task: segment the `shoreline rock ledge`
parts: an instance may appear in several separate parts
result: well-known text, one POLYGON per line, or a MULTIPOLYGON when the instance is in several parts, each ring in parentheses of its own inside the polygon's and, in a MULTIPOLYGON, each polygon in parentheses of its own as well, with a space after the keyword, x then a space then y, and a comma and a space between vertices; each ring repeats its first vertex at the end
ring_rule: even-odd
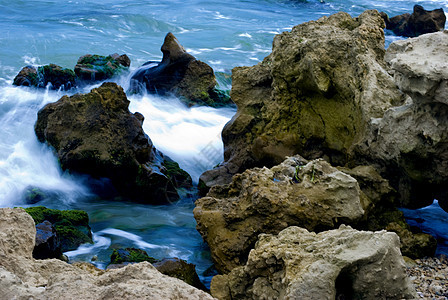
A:
POLYGON ((156 149, 142 127, 144 116, 137 112, 133 114, 128 110, 129 102, 122 88, 114 83, 105 83, 86 94, 77 94, 70 97, 64 96, 56 102, 48 104, 38 112, 38 117, 35 126, 35 132, 40 142, 46 142, 55 149, 60 163, 63 170, 91 175, 96 178, 108 178, 119 194, 132 200, 153 204, 167 203, 178 200, 179 196, 176 187, 188 187, 191 183, 191 177, 184 171, 176 163, 156 149))
POLYGON ((36 260, 32 258, 36 232, 34 222, 30 215, 20 208, 0 208, 0 277, 0 298, 5 300, 20 299, 32 299, 36 300, 57 299, 149 299, 210 300, 215 299, 208 294, 185 283, 181 280, 164 275, 157 271, 148 261, 108 271, 100 270, 87 263, 75 263, 71 265, 56 259, 36 260))
POLYGON ((405 264, 399 249, 399 237, 394 233, 382 231, 376 232, 358 231, 342 224, 339 229, 323 232, 318 234, 309 232, 305 229, 293 226, 281 231, 278 235, 262 234, 256 244, 255 249, 250 252, 248 262, 243 266, 237 268, 227 275, 218 275, 213 278, 211 284, 211 295, 221 300, 241 299, 416 299, 417 295, 406 273, 405 264))

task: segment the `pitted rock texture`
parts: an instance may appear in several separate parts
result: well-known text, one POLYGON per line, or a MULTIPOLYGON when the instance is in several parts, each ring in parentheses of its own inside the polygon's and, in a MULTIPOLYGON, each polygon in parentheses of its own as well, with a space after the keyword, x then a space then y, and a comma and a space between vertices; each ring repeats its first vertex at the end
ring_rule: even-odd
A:
POLYGON ((345 164, 353 144, 363 137, 367 122, 373 117, 381 117, 386 109, 402 102, 402 96, 389 74, 385 71, 384 56, 384 22, 377 11, 366 11, 357 18, 353 18, 342 12, 302 24, 294 27, 291 32, 285 32, 274 37, 272 53, 256 66, 250 67, 238 67, 233 69, 231 97, 238 107, 237 113, 224 128, 222 134, 225 150, 224 156, 225 162, 216 169, 208 171, 201 176, 202 183, 209 188, 213 184, 229 183, 233 174, 242 172, 248 168, 265 166, 270 167, 283 161, 286 156, 298 154, 310 159, 326 156, 332 164, 345 164))
POLYGON ((198 223, 197 228, 205 240, 210 246, 212 257, 218 270, 225 273, 245 263, 248 253, 255 243, 260 233, 277 233, 289 226, 296 225, 315 231, 337 228, 342 223, 351 224, 360 221, 364 214, 364 207, 369 206, 369 201, 361 192, 357 182, 354 178, 332 167, 326 162, 322 160, 315 160, 308 163, 301 157, 295 156, 287 159, 281 164, 270 169, 264 168, 254 168, 234 176, 232 183, 222 186, 216 186, 212 188, 206 197, 198 199, 195 204, 194 215, 198 223))
POLYGON ((416 298, 415 290, 406 275, 405 265, 399 249, 399 240, 396 234, 383 231, 377 232, 358 231, 343 225, 339 229, 318 233, 310 233, 305 229, 293 226, 281 231, 277 236, 268 234, 261 235, 254 249, 250 252, 248 262, 243 266, 236 268, 226 275, 218 275, 213 278, 211 285, 211 294, 218 299, 351 299, 412 299, 416 298))
POLYGON ((421 207, 431 204, 434 199, 438 199, 441 207, 448 211, 448 69, 448 31, 423 35, 419 37, 392 43, 387 50, 386 60, 398 86, 402 91, 410 96, 405 105, 394 107, 386 111, 382 118, 372 119, 364 141, 357 145, 355 152, 357 156, 357 163, 375 165, 382 175, 390 181, 392 186, 400 192, 401 205, 413 208, 421 207))

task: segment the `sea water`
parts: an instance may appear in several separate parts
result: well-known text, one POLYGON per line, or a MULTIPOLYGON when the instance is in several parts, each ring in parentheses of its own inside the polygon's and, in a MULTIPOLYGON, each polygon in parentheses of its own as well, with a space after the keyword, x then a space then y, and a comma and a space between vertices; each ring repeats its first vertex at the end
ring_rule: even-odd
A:
MULTIPOLYGON (((85 54, 127 54, 131 59, 131 72, 148 60, 161 60, 160 47, 166 34, 172 31, 189 53, 212 66, 217 74, 221 89, 231 89, 221 74, 230 74, 232 67, 254 65, 270 53, 273 35, 289 30, 295 25, 341 11, 357 16, 368 8, 384 11, 391 16, 411 11, 414 4, 421 4, 427 9, 443 8, 448 12, 448 1, 403 1, 399 0, 379 1, 319 1, 253 0, 237 1, 223 0, 219 1, 133 0, 72 1, 56 0, 0 0, 0 206, 28 206, 24 200, 26 192, 34 188, 44 191, 47 196, 37 204, 60 209, 83 209, 89 213, 95 244, 81 246, 78 250, 67 253, 71 260, 90 260, 94 256, 99 256, 95 263, 98 267, 106 267, 112 247, 136 247, 144 249, 155 258, 179 257, 197 265, 199 276, 208 284, 210 277, 206 270, 212 265, 209 252, 196 229, 192 212, 195 195, 186 195, 179 202, 169 206, 153 206, 102 199, 90 191, 85 184, 86 178, 71 175, 60 170, 57 159, 49 147, 38 142, 33 129, 38 110, 48 103, 57 101, 62 95, 88 91, 97 85, 68 92, 54 91, 12 86, 12 80, 23 66, 54 63, 72 69, 78 58, 85 54)), ((175 98, 163 98, 153 95, 129 96, 131 112, 139 111, 145 116, 144 129, 157 148, 174 159, 197 180, 200 174, 223 160, 223 152, 220 134, 222 128, 235 112, 234 108, 187 107, 175 98), (205 155, 203 149, 213 149, 213 155, 205 155)), ((113 80, 125 87, 129 83, 129 73, 113 80)), ((386 45, 399 38, 387 33, 386 45)))

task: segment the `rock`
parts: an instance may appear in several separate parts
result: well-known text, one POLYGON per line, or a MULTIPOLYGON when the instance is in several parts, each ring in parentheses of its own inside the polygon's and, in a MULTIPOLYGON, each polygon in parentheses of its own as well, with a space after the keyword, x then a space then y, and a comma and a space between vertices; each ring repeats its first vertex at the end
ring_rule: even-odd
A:
POLYGON ((138 262, 147 261, 151 263, 153 263, 157 261, 157 260, 149 256, 144 250, 136 248, 124 248, 126 249, 119 248, 121 249, 114 249, 112 254, 111 255, 111 259, 110 264, 114 265, 117 264, 121 264, 127 262, 138 262))
POLYGON ((340 13, 296 26, 290 31, 275 36, 272 53, 256 66, 250 67, 238 67, 233 69, 231 97, 238 107, 237 113, 223 129, 224 155, 225 162, 215 169, 200 177, 208 189, 212 184, 209 180, 221 183, 229 183, 232 175, 248 168, 265 166, 270 167, 283 161, 286 156, 299 154, 308 159, 326 157, 329 162, 336 165, 344 165, 354 143, 361 139, 370 119, 381 117, 386 109, 402 102, 402 95, 396 87, 391 76, 385 71, 384 54, 384 23, 377 11, 367 11, 356 18, 352 18, 346 13, 340 13), (223 178, 216 180, 218 176, 223 178))
POLYGON ((447 203, 448 199, 448 122, 448 62, 445 57, 448 52, 448 32, 441 32, 421 36, 417 38, 394 42, 389 47, 385 58, 399 88, 410 97, 404 105, 391 108, 387 110, 382 118, 372 119, 370 123, 364 139, 355 147, 353 161, 357 164, 369 164, 374 165, 384 178, 388 179, 393 187, 400 193, 400 205, 412 208, 416 208, 430 205, 434 199, 438 199, 440 203, 447 203))
POLYGON ((213 70, 210 66, 187 53, 183 47, 172 33, 168 33, 161 48, 163 55, 161 63, 151 61, 146 63, 134 73, 131 79, 131 85, 130 92, 137 93, 144 91, 161 95, 172 94, 179 97, 190 106, 196 104, 217 107, 232 104, 231 100, 225 93, 215 89, 216 81, 213 70))
POLYGON ((13 84, 17 86, 29 86, 41 88, 46 88, 50 83, 50 89, 59 90, 57 89, 68 90, 76 86, 75 78, 76 79, 75 73, 72 70, 64 68, 54 64, 48 64, 50 65, 40 66, 41 67, 28 66, 24 67, 14 79, 13 84))
POLYGON ((108 56, 94 55, 88 54, 80 57, 78 60, 74 70, 79 79, 83 81, 91 83, 94 82, 103 81, 121 73, 124 71, 127 71, 130 65, 130 61, 129 57, 125 54, 120 56, 115 53, 108 56))
POLYGON ((0 294, 3 299, 34 299, 38 300, 49 299, 195 299, 200 300, 213 299, 210 295, 191 286, 177 279, 166 276, 157 271, 152 265, 146 262, 130 265, 120 269, 104 271, 95 268, 88 263, 70 265, 62 261, 53 259, 43 260, 33 260, 32 255, 36 231, 32 218, 22 209, 2 208, 0 212, 0 225, 2 229, 0 233, 0 294))
POLYGON ((386 230, 394 232, 399 236, 400 240, 400 246, 402 254, 413 259, 421 258, 426 257, 430 257, 434 256, 436 251, 437 245, 437 240, 429 234, 419 233, 414 234, 409 230, 409 226, 406 228, 404 228, 400 225, 396 223, 390 223, 386 228, 386 230))
POLYGON ((192 286, 202 290, 207 291, 207 289, 200 280, 195 268, 194 264, 187 263, 187 262, 178 258, 171 258, 167 259, 164 259, 153 264, 156 269, 163 274, 172 277, 177 278, 183 281, 192 286))
MULTIPOLYGON (((78 248, 81 244, 88 243, 93 243, 91 229, 89 225, 89 219, 88 215, 85 211, 77 210, 63 210, 49 209, 42 206, 35 207, 30 207, 25 209, 26 212, 32 216, 39 234, 39 229, 49 231, 48 225, 38 227, 41 223, 50 222, 50 227, 54 227, 55 233, 59 240, 60 245, 59 246, 63 253, 64 252, 74 250, 78 248)), ((42 252, 40 256, 34 258, 61 258, 59 257, 51 256, 52 251, 46 255, 42 252)), ((36 248, 38 245, 38 241, 36 243, 36 248)), ((37 238, 37 241, 41 240, 37 238)))
MULTIPOLYGON (((143 117, 140 113, 131 114, 128 108, 129 102, 122 88, 114 83, 104 83, 101 87, 94 89, 88 94, 77 94, 71 97, 65 96, 56 102, 48 104, 39 111, 35 129, 39 141, 45 142, 54 147, 61 165, 62 169, 91 175, 96 178, 104 177, 109 178, 116 189, 122 196, 137 201, 148 203, 168 203, 179 199, 175 184, 178 177, 177 172, 171 176, 162 163, 173 162, 154 148, 151 141, 142 129, 143 117)), ((183 172, 183 178, 188 181, 187 175, 183 172)))
POLYGON ((212 295, 219 299, 404 299, 413 299, 417 296, 405 272, 405 265, 399 249, 399 240, 396 234, 383 231, 377 232, 358 231, 343 225, 339 229, 318 233, 310 233, 305 229, 297 227, 290 227, 280 232, 278 236, 262 234, 249 256, 247 263, 243 266, 236 268, 229 274, 216 276, 212 279, 211 288, 212 295))
POLYGON ((234 176, 231 184, 213 187, 209 192, 206 197, 198 199, 195 204, 194 215, 197 222, 197 228, 210 247, 212 257, 219 272, 225 273, 245 263, 249 252, 255 243, 260 233, 269 233, 276 234, 287 227, 294 225, 303 227, 313 231, 320 231, 335 228, 343 223, 348 224, 358 223, 364 216, 364 207, 368 206, 368 199, 361 193, 357 181, 350 176, 332 167, 323 160, 315 160, 306 164, 303 158, 298 156, 289 158, 281 164, 270 169, 264 168, 254 168, 234 176))
POLYGON ((49 221, 45 220, 45 221, 36 225, 36 237, 35 246, 33 252, 33 257, 37 259, 57 258, 61 258, 62 254, 61 245, 55 229, 49 221))
POLYGON ((381 15, 385 21, 386 25, 386 29, 392 30, 397 35, 409 37, 416 37, 427 33, 431 33, 444 30, 446 19, 445 13, 442 8, 429 11, 425 10, 421 5, 415 5, 412 14, 407 13, 390 18, 385 13, 381 13, 381 15))

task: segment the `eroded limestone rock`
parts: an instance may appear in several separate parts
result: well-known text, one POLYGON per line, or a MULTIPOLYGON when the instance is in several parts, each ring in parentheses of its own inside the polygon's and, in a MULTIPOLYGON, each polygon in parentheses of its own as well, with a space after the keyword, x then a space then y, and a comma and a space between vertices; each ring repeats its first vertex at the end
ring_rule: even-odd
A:
POLYGON ((332 164, 345 164, 352 145, 363 137, 366 125, 371 117, 381 117, 386 109, 402 102, 402 97, 391 77, 385 70, 384 57, 384 23, 377 11, 366 11, 355 19, 343 12, 299 25, 294 27, 291 32, 284 32, 274 38, 272 53, 256 66, 250 67, 238 67, 233 69, 231 97, 238 107, 237 113, 224 128, 222 134, 225 150, 224 155, 225 161, 219 168, 208 171, 200 177, 204 185, 209 187, 214 183, 229 183, 232 175, 253 167, 272 166, 281 162, 287 156, 298 154, 310 159, 326 156, 332 164))
POLYGON ((214 277, 211 284, 211 294, 218 299, 415 299, 416 295, 414 289, 406 275, 404 262, 399 249, 399 240, 396 234, 383 231, 377 232, 358 231, 343 225, 339 229, 318 233, 310 233, 305 229, 293 226, 281 231, 277 236, 268 234, 261 235, 254 249, 250 253, 247 263, 243 266, 236 268, 226 275, 219 275, 214 277))
POLYGON ((387 51, 386 60, 399 88, 410 97, 405 105, 392 108, 386 111, 382 118, 372 119, 364 141, 358 144, 355 150, 356 156, 356 163, 375 165, 382 175, 390 181, 392 186, 400 192, 401 205, 415 208, 430 205, 436 198, 447 210, 448 188, 448 63, 446 59, 448 53, 448 31, 437 33, 427 34, 420 37, 392 43, 387 51))
POLYGON ((289 226, 295 225, 303 227, 313 231, 319 231, 335 228, 343 223, 350 224, 360 221, 364 214, 364 208, 369 206, 369 201, 361 192, 357 182, 354 178, 332 167, 326 162, 322 160, 315 160, 308 163, 301 157, 295 156, 287 159, 281 164, 270 169, 264 168, 256 168, 247 170, 241 174, 235 175, 231 184, 213 187, 206 197, 198 199, 195 204, 194 215, 198 223, 197 228, 210 247, 213 260, 217 269, 222 272, 228 272, 234 268, 245 263, 248 253, 255 243, 260 233, 277 233, 289 226))

